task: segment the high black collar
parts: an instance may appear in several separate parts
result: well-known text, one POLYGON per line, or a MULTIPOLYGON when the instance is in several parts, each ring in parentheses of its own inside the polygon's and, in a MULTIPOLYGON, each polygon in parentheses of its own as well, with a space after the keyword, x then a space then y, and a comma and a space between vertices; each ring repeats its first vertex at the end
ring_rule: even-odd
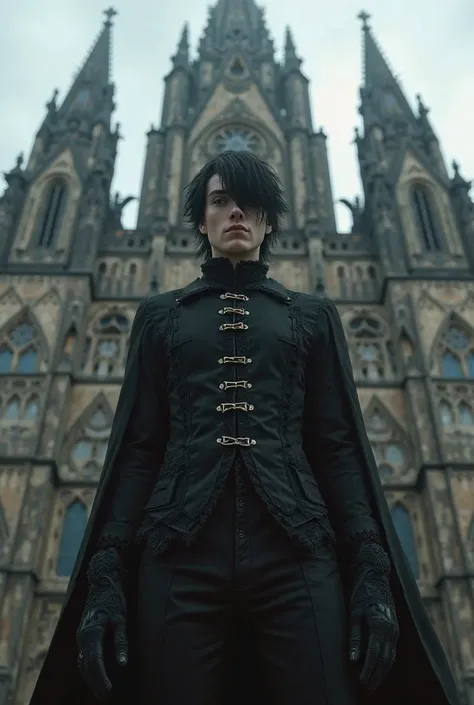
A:
POLYGON ((268 269, 268 265, 256 260, 242 261, 238 262, 235 267, 229 259, 223 257, 221 258, 212 258, 206 261, 201 267, 203 279, 206 283, 220 285, 226 287, 231 290, 236 289, 241 289, 247 286, 257 284, 266 280, 268 269))

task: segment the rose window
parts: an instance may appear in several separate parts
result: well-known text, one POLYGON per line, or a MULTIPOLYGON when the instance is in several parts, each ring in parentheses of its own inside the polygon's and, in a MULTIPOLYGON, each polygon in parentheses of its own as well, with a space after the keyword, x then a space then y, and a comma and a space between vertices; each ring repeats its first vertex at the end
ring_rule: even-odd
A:
POLYGON ((216 136, 214 141, 216 152, 233 151, 247 151, 256 153, 261 149, 261 139, 253 132, 244 128, 223 128, 216 136))

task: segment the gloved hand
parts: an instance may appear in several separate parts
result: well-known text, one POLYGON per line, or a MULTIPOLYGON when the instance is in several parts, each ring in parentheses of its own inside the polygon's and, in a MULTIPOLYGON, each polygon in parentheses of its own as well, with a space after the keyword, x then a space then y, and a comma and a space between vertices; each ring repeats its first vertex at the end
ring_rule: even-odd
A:
POLYGON ((102 699, 108 695, 112 686, 105 669, 103 648, 105 635, 108 630, 112 631, 116 658, 120 666, 125 666, 128 661, 128 645, 126 631, 126 602, 124 592, 125 566, 119 553, 115 547, 97 551, 90 561, 87 572, 89 589, 80 624, 76 634, 78 650, 78 666, 82 677, 97 698, 102 699))
POLYGON ((392 667, 396 656, 396 647, 399 635, 399 630, 394 601, 389 584, 390 560, 381 545, 376 543, 365 543, 360 546, 352 568, 353 586, 350 602, 350 628, 349 655, 350 661, 356 663, 360 661, 365 650, 365 657, 360 677, 361 683, 373 691, 378 688, 392 667), (361 647, 363 638, 365 648, 361 647))

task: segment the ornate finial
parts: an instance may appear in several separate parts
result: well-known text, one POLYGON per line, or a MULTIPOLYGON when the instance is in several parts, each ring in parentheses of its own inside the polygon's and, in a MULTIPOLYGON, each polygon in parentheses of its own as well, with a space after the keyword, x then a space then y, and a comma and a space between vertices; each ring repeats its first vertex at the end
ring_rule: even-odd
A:
POLYGON ((112 20, 118 13, 113 7, 109 7, 108 9, 104 11, 104 15, 106 16, 106 25, 110 27, 112 20))
POLYGON ((455 160, 453 160, 452 165, 454 171, 456 176, 459 175, 459 163, 455 160))
POLYGON ((51 99, 46 105, 48 111, 53 112, 57 109, 56 100, 57 102, 57 97, 59 93, 59 92, 58 88, 54 89, 53 95, 51 99))
POLYGON ((366 30, 370 29, 370 27, 368 23, 369 19, 371 19, 371 15, 365 11, 361 11, 358 16, 358 20, 359 19, 362 21, 363 25, 363 29, 366 30))
POLYGON ((17 157, 16 164, 16 165, 18 169, 22 169, 21 168, 24 162, 24 155, 22 151, 17 157))
POLYGON ((417 93, 416 97, 418 105, 418 108, 420 116, 426 116, 429 112, 425 105, 424 105, 421 94, 417 93))

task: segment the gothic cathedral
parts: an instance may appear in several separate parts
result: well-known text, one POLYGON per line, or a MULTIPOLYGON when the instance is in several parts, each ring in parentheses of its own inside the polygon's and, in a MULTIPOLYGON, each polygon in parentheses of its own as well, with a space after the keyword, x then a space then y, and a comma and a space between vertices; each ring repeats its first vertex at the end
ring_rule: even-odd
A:
POLYGON ((367 15, 361 13, 365 57, 360 109, 363 127, 355 138, 364 197, 346 204, 352 213, 351 232, 337 232, 324 131, 313 126, 308 83, 289 30, 282 62, 278 63, 262 11, 250 0, 219 0, 211 11, 195 60, 190 61, 187 28, 183 31, 166 84, 161 126, 149 130, 136 228, 124 229, 121 213, 129 200, 110 193, 120 133, 112 124, 114 93, 109 67, 113 11, 108 9, 101 33, 61 105, 55 91, 27 162, 21 157, 7 174, 0 206, 0 705, 27 705, 52 634, 94 496, 122 378, 131 325, 140 298, 183 286, 200 274, 188 225, 182 220, 182 189, 212 154, 224 149, 253 150, 273 165, 283 181, 291 207, 269 274, 292 289, 325 294, 336 301, 344 323, 366 422, 393 518, 429 613, 455 671, 466 705, 474 701, 474 207, 457 164, 449 172, 423 102, 414 113, 375 41, 367 15))

